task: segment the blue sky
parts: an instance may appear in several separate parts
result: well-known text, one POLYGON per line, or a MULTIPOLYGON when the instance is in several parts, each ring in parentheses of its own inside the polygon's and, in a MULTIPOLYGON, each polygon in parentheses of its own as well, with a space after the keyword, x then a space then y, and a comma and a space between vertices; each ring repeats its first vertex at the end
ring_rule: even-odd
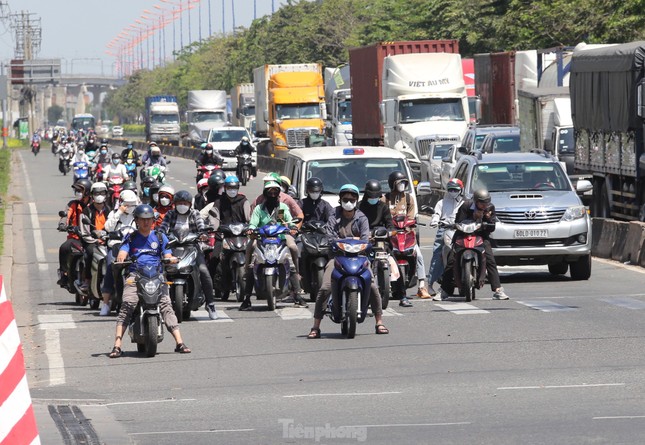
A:
MULTIPOLYGON (((114 73, 115 59, 105 53, 107 44, 128 25, 132 24, 143 15, 144 10, 158 11, 153 5, 158 5, 170 10, 172 6, 158 0, 0 0, 4 3, 8 3, 11 13, 26 11, 35 13, 41 18, 42 30, 42 40, 39 58, 63 58, 61 63, 63 72, 73 72, 77 74, 102 73, 109 75, 114 73)), ((193 9, 183 14, 183 35, 184 45, 189 41, 188 22, 190 13, 191 35, 193 41, 198 40, 199 36, 200 10, 201 5, 201 28, 202 38, 208 37, 209 21, 208 8, 210 3, 210 26, 212 33, 222 33, 222 2, 224 2, 225 12, 224 20, 227 34, 232 30, 232 3, 235 7, 235 25, 248 27, 253 19, 255 2, 258 17, 271 13, 272 2, 277 10, 287 0, 190 0, 193 4, 193 9)), ((0 60, 6 62, 14 57, 15 40, 6 20, 0 24, 0 60)), ((166 30, 166 52, 170 56, 173 45, 172 25, 167 25, 166 30)), ((179 19, 175 23, 175 44, 179 46, 179 19)), ((182 1, 185 6, 189 0, 169 0, 177 4, 182 1)), ((155 35, 155 45, 159 41, 155 35)))

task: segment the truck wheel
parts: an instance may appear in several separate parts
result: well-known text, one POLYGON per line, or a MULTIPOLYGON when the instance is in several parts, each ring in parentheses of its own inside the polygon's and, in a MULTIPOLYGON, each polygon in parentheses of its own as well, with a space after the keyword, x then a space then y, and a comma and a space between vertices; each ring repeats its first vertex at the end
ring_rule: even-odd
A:
POLYGON ((591 254, 589 254, 570 264, 570 274, 572 279, 577 281, 582 280, 587 280, 590 278, 592 265, 591 254))

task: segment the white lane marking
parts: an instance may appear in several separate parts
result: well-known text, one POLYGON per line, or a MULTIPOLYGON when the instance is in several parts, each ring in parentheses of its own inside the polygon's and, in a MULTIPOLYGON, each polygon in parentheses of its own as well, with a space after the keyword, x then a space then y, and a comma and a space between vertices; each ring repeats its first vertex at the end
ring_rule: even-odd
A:
POLYGON ((176 402, 195 401, 198 399, 162 399, 160 400, 135 401, 127 402, 119 402, 107 403, 103 405, 105 406, 129 405, 144 404, 161 403, 176 402))
POLYGON ((384 392, 362 393, 330 393, 308 394, 284 395, 283 398, 297 398, 320 397, 334 397, 357 396, 362 396, 385 395, 402 394, 402 391, 392 391, 390 392, 384 392))
POLYGON ((539 310, 543 312, 557 312, 576 311, 577 309, 569 306, 561 305, 551 301, 547 300, 542 301, 530 300, 524 301, 517 301, 517 303, 521 304, 533 309, 539 310))
POLYGON ((341 426, 344 428, 371 428, 394 427, 404 427, 427 426, 447 426, 466 425, 470 425, 472 422, 443 422, 439 423, 428 423, 406 424, 388 424, 366 425, 357 425, 341 426))
POLYGON ((546 389, 559 389, 582 388, 605 387, 625 386, 625 383, 607 383, 605 384, 585 384, 563 385, 549 385, 529 386, 507 387, 498 387, 497 390, 519 390, 546 389))
POLYGON ((633 310, 645 309, 645 301, 635 299, 631 298, 604 298, 600 300, 613 305, 633 310))
POLYGON ((607 420, 626 419, 640 419, 645 418, 645 415, 637 415, 635 416, 603 416, 593 417, 592 420, 607 420))
POLYGON ((383 311, 383 316, 404 316, 403 314, 399 313, 392 308, 390 307, 389 307, 384 310, 383 311))
POLYGON ((60 335, 58 330, 54 329, 49 329, 45 331, 45 339, 46 345, 45 352, 48 360, 49 374, 49 386, 64 385, 66 381, 64 362, 61 351, 60 342, 60 335))
POLYGON ((445 303, 443 304, 435 304, 439 307, 454 314, 459 315, 482 314, 487 314, 491 312, 481 309, 477 308, 477 307, 467 303, 445 303))
POLYGON ((309 319, 313 318, 313 314, 308 308, 294 307, 285 307, 274 310, 280 318, 284 320, 309 319))
POLYGON ((48 263, 47 265, 41 230, 40 227, 36 205, 34 202, 29 202, 30 214, 31 221, 32 225, 35 248, 36 257, 40 271, 46 272, 48 269, 48 263))
POLYGON ((218 318, 215 320, 211 320, 209 316, 207 311, 203 308, 193 312, 192 311, 191 318, 196 320, 201 323, 210 322, 233 322, 233 321, 224 310, 216 306, 218 318))
POLYGON ((45 315, 38 315, 39 329, 44 330, 74 329, 76 328, 76 325, 71 314, 49 314, 45 315))
POLYGON ((160 431, 129 433, 127 434, 131 436, 148 435, 164 435, 179 434, 202 433, 206 433, 204 434, 213 433, 217 433, 240 432, 248 432, 255 431, 255 429, 224 429, 222 430, 197 430, 175 431, 160 431))
POLYGON ((23 154, 20 154, 22 173, 23 171, 23 178, 25 182, 25 186, 27 191, 29 201, 33 201, 33 196, 32 189, 26 167, 26 164, 22 155, 23 154))

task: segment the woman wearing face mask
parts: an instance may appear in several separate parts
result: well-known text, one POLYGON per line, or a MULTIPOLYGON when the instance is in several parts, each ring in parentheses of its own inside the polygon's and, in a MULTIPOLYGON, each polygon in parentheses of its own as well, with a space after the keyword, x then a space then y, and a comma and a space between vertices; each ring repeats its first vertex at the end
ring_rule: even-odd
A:
MULTIPOLYGON (((118 231, 124 236, 136 230, 136 225, 134 219, 133 213, 135 209, 140 203, 139 199, 133 191, 129 190, 123 190, 120 195, 120 203, 109 214, 105 223, 104 230, 109 233, 118 231)), ((112 268, 112 264, 122 241, 118 239, 110 239, 108 242, 108 255, 106 259, 107 269, 103 282, 101 290, 102 294, 103 305, 101 309, 100 315, 104 316, 109 315, 110 309, 110 298, 115 293, 114 282, 115 284, 112 268)))
POLYGON ((166 214, 174 207, 173 201, 175 193, 174 188, 168 185, 163 185, 159 190, 158 195, 158 199, 156 207, 154 208, 155 212, 155 219, 153 227, 154 228, 160 227, 166 214))
POLYGON ((374 179, 371 179, 365 184, 364 195, 359 204, 359 208, 366 216, 368 220, 370 231, 376 227, 384 227, 388 230, 393 230, 394 228, 390 211, 388 205, 381 199, 382 195, 382 190, 380 182, 374 179))
POLYGON ((202 179, 197 182, 197 193, 194 199, 193 207, 197 210, 201 212, 207 204, 207 195, 209 188, 208 181, 207 177, 202 179))
POLYGON ((312 177, 306 181, 306 190, 307 196, 297 202, 304 215, 303 223, 310 221, 321 221, 326 223, 333 214, 334 210, 332 206, 328 202, 321 198, 324 188, 322 180, 316 177, 312 177))
POLYGON ((449 224, 454 224, 457 212, 463 201, 463 181, 452 177, 447 184, 447 190, 443 199, 439 201, 435 207, 433 215, 430 224, 431 227, 438 227, 435 240, 429 273, 429 289, 434 301, 441 301, 441 296, 437 294, 434 285, 438 279, 442 276, 444 269, 443 255, 444 239, 443 239, 445 231, 443 224, 449 224), (441 227, 439 227, 439 222, 443 223, 441 227))
MULTIPOLYGON (((168 211, 159 227, 159 231, 167 235, 171 234, 180 239, 191 233, 203 234, 205 237, 206 225, 199 211, 192 208, 193 198, 189 191, 181 190, 174 195, 174 209, 168 211)), ((201 250, 197 250, 197 256, 196 263, 199 269, 201 286, 205 297, 206 302, 205 306, 210 318, 214 320, 217 319, 214 296, 212 278, 208 269, 206 260, 201 250)))
MULTIPOLYGON (((415 220, 417 212, 415 203, 411 196, 407 192, 409 181, 405 174, 399 171, 395 171, 390 174, 388 178, 388 184, 390 188, 390 192, 385 197, 385 201, 388 205, 393 218, 397 216, 404 216, 409 220, 415 220)), ((415 246, 416 255, 418 286, 417 297, 424 299, 432 298, 425 286, 425 266, 423 256, 417 243, 415 246)), ((406 307, 412 307, 412 304, 404 293, 400 301, 399 306, 406 307)))

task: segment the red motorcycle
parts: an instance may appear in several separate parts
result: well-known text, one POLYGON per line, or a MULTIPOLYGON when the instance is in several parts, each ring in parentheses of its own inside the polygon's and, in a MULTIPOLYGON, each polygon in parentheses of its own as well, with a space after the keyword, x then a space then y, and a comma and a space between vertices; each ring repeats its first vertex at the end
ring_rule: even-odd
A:
POLYGON ((123 178, 119 175, 115 175, 107 178, 108 190, 108 201, 110 206, 114 206, 116 202, 118 202, 121 193, 123 189, 123 178))
POLYGON ((197 166, 197 169, 196 182, 198 182, 202 179, 207 179, 212 175, 214 171, 219 170, 221 170, 221 167, 217 165, 211 164, 206 164, 208 165, 203 165, 197 166))
POLYGON ((396 230, 392 231, 390 235, 391 254, 394 258, 399 268, 400 276, 398 280, 392 283, 392 289, 394 297, 398 299, 405 297, 407 289, 416 286, 417 282, 417 272, 416 274, 417 261, 416 246, 417 242, 415 229, 417 224, 415 220, 408 219, 404 214, 393 218, 393 222, 396 230))
POLYGON ((40 150, 40 145, 41 145, 40 141, 36 141, 32 142, 32 152, 35 156, 38 155, 38 154, 40 150))
POLYGON ((470 301, 476 298, 476 289, 482 289, 486 275, 486 262, 485 255, 484 240, 480 233, 483 224, 470 220, 455 224, 455 232, 453 236, 454 268, 455 285, 459 287, 461 295, 465 297, 466 301, 470 301))

